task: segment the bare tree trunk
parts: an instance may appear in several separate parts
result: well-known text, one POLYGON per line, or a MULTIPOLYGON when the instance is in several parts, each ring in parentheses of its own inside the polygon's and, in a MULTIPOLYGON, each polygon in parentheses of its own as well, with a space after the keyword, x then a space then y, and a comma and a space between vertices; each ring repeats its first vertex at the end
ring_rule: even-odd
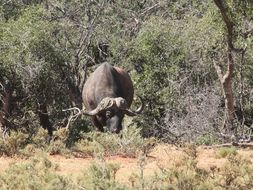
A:
MULTIPOLYGON (((223 128, 228 129, 226 130, 232 129, 234 128, 233 124, 234 118, 234 114, 235 110, 233 93, 232 88, 232 76, 234 68, 234 64, 233 59, 229 60, 228 58, 227 69, 226 74, 222 76, 222 72, 220 66, 215 62, 214 61, 214 66, 218 75, 222 88, 223 95, 225 102, 225 115, 223 124, 223 128)), ((229 56, 231 56, 230 54, 229 56)))
POLYGON ((235 110, 233 93, 232 88, 232 76, 234 69, 234 63, 231 51, 228 56, 228 66, 226 74, 225 74, 221 80, 225 102, 226 115, 225 126, 223 127, 227 127, 232 130, 235 126, 233 125, 235 117, 235 110))
POLYGON ((227 14, 227 10, 224 5, 224 1, 222 0, 214 0, 214 2, 219 9, 227 30, 227 41, 228 49, 227 53, 228 57, 227 62, 227 69, 225 75, 222 75, 222 72, 220 67, 214 62, 214 65, 219 77, 223 91, 223 95, 225 100, 225 111, 224 126, 226 130, 226 132, 234 132, 234 135, 236 135, 234 129, 236 129, 234 125, 235 114, 234 95, 233 97, 232 82, 233 81, 232 77, 234 70, 234 60, 233 53, 231 52, 236 51, 236 50, 233 45, 233 37, 234 39, 233 30, 233 24, 227 14))

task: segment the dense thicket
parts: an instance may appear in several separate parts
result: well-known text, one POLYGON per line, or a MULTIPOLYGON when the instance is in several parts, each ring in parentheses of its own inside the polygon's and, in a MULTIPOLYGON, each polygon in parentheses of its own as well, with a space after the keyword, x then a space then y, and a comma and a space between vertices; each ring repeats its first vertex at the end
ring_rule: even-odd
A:
MULTIPOLYGON (((65 126, 70 113, 61 111, 72 106, 82 107, 81 96, 81 90, 87 76, 101 63, 106 61, 124 68, 129 71, 135 86, 135 92, 144 98, 146 107, 143 115, 134 119, 130 123, 142 128, 144 135, 152 135, 162 138, 167 141, 182 139, 192 141, 213 140, 219 137, 226 123, 229 113, 233 116, 230 130, 245 133, 244 125, 251 125, 253 114, 253 77, 253 58, 253 4, 251 0, 241 1, 237 0, 215 1, 201 0, 161 1, 149 0, 142 1, 84 0, 45 1, 37 0, 0 1, 0 106, 0 125, 4 133, 11 130, 22 130, 32 135, 40 126, 50 129, 65 126), (230 74, 231 94, 233 101, 233 112, 226 105, 228 91, 224 90, 222 81, 228 72, 229 52, 232 56, 234 68, 230 74), (233 27, 232 34, 228 29, 224 13, 233 27), (229 44, 231 37, 233 48, 229 44), (223 9, 218 6, 221 1, 223 9)), ((79 118, 70 129, 87 130, 89 125, 88 118, 79 118)))

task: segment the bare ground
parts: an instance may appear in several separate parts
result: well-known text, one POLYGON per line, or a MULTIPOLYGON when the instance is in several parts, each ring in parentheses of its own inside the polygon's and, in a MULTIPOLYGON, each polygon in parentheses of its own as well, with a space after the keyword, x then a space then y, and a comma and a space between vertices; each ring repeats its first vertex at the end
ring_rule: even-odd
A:
MULTIPOLYGON (((183 159, 179 159, 186 155, 182 148, 178 148, 174 146, 168 145, 157 145, 153 150, 147 157, 144 172, 144 176, 151 176, 154 172, 159 170, 159 168, 169 168, 173 166, 178 166, 182 165, 183 159)), ((49 158, 51 161, 59 166, 58 170, 59 174, 66 175, 74 177, 80 176, 81 173, 84 172, 95 158, 68 158, 59 155, 49 156, 49 158)), ((129 158, 117 156, 112 156, 104 158, 109 162, 114 162, 120 164, 120 168, 117 173, 116 180, 122 183, 129 184, 129 178, 133 173, 140 174, 140 169, 139 158, 129 158)), ((208 170, 212 167, 220 167, 226 162, 226 158, 220 158, 217 153, 218 149, 206 149, 202 147, 197 147, 197 155, 198 167, 208 170)), ((11 163, 16 162, 20 163, 28 161, 18 158, 0 157, 0 172, 8 168, 11 163)), ((249 149, 239 149, 238 153, 244 157, 250 159, 253 163, 253 151, 249 149)))

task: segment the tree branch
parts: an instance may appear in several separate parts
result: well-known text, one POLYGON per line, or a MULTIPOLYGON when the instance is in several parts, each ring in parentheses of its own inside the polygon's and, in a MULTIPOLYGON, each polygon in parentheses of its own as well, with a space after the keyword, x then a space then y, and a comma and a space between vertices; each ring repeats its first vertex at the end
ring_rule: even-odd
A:
POLYGON ((62 111, 66 112, 64 111, 77 111, 77 113, 75 114, 71 114, 69 118, 68 117, 68 121, 66 127, 68 129, 70 125, 71 122, 76 120, 81 114, 82 116, 82 110, 78 109, 80 108, 74 107, 72 108, 70 108, 62 110, 62 111))
POLYGON ((145 14, 160 6, 160 3, 156 3, 156 4, 152 6, 147 8, 141 13, 140 14, 141 17, 145 16, 145 14))
POLYGON ((222 72, 221 67, 213 60, 213 64, 217 73, 219 79, 222 84, 223 73, 222 75, 222 72))
POLYGON ((222 17, 223 20, 226 26, 228 34, 227 35, 227 40, 229 49, 232 50, 234 49, 233 42, 233 24, 229 17, 228 17, 226 8, 225 7, 223 4, 223 0, 214 0, 214 1, 216 5, 219 9, 221 13, 222 17))

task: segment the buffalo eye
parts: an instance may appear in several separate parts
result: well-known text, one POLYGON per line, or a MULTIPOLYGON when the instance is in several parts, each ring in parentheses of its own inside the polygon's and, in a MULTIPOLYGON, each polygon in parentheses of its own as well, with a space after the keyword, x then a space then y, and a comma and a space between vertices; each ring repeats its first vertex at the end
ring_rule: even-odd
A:
POLYGON ((110 111, 106 111, 106 118, 108 118, 112 117, 112 112, 110 111))

